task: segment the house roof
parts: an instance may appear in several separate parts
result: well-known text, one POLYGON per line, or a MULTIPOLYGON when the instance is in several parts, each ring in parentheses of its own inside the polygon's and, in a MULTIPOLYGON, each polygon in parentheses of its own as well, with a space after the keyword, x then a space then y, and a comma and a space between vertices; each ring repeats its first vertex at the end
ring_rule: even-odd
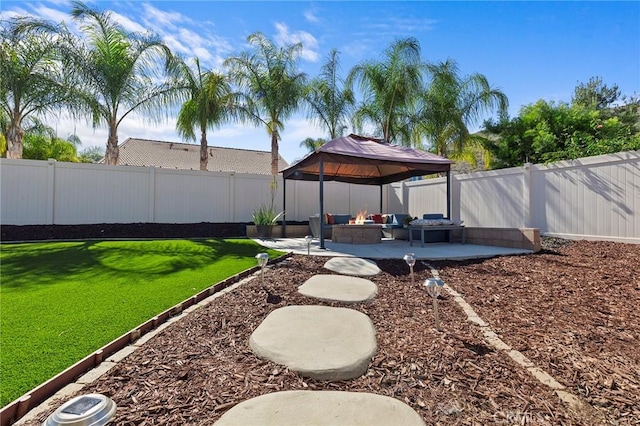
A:
POLYGON ((434 154, 416 149, 390 144, 378 139, 352 135, 331 140, 295 164, 282 171, 284 179, 319 180, 320 163, 323 163, 323 180, 362 184, 381 185, 406 179, 411 177, 449 171, 452 161, 434 154))
MULTIPOLYGON (((200 145, 133 138, 128 138, 120 145, 118 165, 143 166, 176 169, 200 170, 200 145)), ((207 171, 262 174, 271 175, 271 153, 267 151, 261 151, 244 149, 208 146, 209 157, 207 171)), ((279 155, 279 171, 290 165, 279 155)))

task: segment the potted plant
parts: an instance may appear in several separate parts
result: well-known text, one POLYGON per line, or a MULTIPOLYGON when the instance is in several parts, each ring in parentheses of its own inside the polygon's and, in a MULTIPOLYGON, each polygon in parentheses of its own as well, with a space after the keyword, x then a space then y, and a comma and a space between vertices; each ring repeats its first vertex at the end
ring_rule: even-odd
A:
POLYGON ((255 224, 258 237, 263 239, 267 238, 271 238, 273 227, 280 218, 284 215, 284 211, 277 214, 273 204, 269 205, 261 204, 258 208, 254 210, 252 215, 254 224, 255 224))

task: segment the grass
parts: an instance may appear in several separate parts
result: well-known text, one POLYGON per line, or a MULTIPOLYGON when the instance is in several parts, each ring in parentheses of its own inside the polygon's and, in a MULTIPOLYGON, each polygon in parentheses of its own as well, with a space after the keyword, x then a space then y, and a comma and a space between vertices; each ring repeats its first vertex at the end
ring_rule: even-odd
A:
POLYGON ((255 254, 266 251, 273 258, 281 253, 266 249, 247 239, 205 240, 99 241, 39 243, 1 245, 0 324, 0 404, 4 406, 102 346, 161 312, 225 278, 256 265, 255 254))

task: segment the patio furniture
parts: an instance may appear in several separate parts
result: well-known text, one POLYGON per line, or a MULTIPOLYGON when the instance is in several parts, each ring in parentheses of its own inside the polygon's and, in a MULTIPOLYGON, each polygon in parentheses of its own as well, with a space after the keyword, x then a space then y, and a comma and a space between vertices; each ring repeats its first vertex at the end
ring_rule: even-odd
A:
MULTIPOLYGON (((348 224, 352 216, 349 214, 325 214, 324 231, 324 238, 327 239, 332 237, 332 227, 335 225, 343 225, 348 224)), ((319 214, 309 217, 309 225, 312 235, 315 239, 319 239, 320 235, 320 218, 319 214)))
POLYGON ((414 230, 420 232, 420 237, 421 247, 424 247, 425 239, 425 232, 442 231, 447 231, 449 236, 449 243, 453 242, 452 241, 452 231, 457 230, 462 230, 462 236, 461 238, 462 244, 465 244, 465 229, 464 225, 431 225, 426 224, 422 225, 409 225, 408 228, 410 245, 413 246, 414 237, 413 239, 414 230))
POLYGON ((408 214, 387 214, 383 216, 383 223, 381 226, 383 234, 385 238, 402 239, 407 239, 407 231, 404 225, 404 220, 411 216, 408 214), (386 217, 386 221, 384 220, 386 217))

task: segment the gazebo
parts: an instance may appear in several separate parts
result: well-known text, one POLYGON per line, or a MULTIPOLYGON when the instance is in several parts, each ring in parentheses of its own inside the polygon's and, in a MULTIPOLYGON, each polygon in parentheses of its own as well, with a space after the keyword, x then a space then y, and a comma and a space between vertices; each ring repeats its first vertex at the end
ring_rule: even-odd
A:
MULTIPOLYGON (((380 211, 382 211, 382 185, 414 177, 436 173, 447 173, 447 218, 450 218, 451 207, 450 169, 452 161, 440 156, 421 150, 390 144, 383 140, 350 134, 349 136, 337 138, 328 142, 298 162, 282 171, 284 182, 283 190, 285 208, 286 206, 286 183, 288 179, 314 181, 319 181, 320 218, 324 217, 323 181, 334 181, 357 184, 376 185, 380 186, 380 211)), ((324 248, 324 221, 320 219, 320 248, 324 248)), ((286 236, 286 219, 283 223, 286 236)))

